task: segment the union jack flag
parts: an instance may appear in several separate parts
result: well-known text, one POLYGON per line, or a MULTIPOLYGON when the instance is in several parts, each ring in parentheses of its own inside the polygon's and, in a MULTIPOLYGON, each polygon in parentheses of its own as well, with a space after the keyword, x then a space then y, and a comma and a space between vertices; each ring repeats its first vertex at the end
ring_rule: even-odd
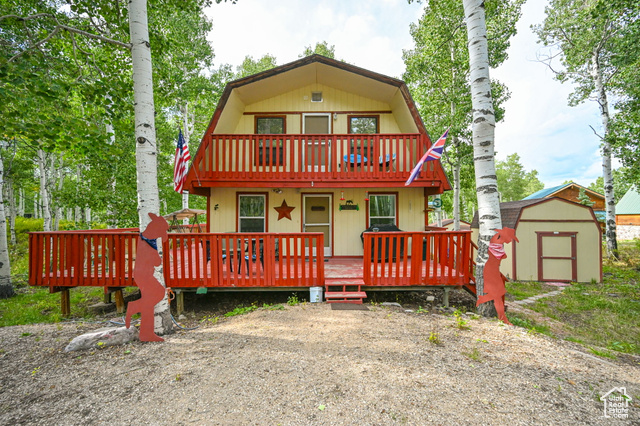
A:
POLYGON ((447 129, 443 135, 430 147, 413 169, 408 179, 405 184, 405 186, 409 186, 416 178, 419 174, 423 165, 427 161, 432 161, 439 160, 442 156, 443 151, 449 129, 447 129))
POLYGON ((182 193, 187 173, 187 166, 188 162, 191 158, 187 144, 180 129, 179 134, 175 156, 174 173, 174 190, 180 193, 182 193))

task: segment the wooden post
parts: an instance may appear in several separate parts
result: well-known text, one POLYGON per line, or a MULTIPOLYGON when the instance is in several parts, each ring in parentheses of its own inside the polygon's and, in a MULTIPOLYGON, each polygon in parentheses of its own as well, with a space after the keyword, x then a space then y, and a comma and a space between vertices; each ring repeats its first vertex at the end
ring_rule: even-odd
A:
POLYGON ((176 289, 178 290, 175 290, 176 294, 176 312, 177 316, 181 315, 183 313, 184 309, 184 291, 183 293, 180 289, 176 289))
POLYGON ((111 293, 110 291, 106 291, 104 294, 104 296, 103 300, 105 304, 107 304, 111 303, 111 293))
POLYGON ((123 314, 125 311, 125 303, 122 289, 118 289, 114 291, 115 295, 116 310, 118 314, 123 314))
POLYGON ((444 291, 443 304, 445 308, 448 308, 449 306, 449 296, 450 288, 448 287, 444 287, 443 289, 444 291))
POLYGON ((70 304, 70 291, 67 287, 67 289, 63 289, 60 291, 61 297, 61 311, 62 317, 70 317, 71 313, 70 304))

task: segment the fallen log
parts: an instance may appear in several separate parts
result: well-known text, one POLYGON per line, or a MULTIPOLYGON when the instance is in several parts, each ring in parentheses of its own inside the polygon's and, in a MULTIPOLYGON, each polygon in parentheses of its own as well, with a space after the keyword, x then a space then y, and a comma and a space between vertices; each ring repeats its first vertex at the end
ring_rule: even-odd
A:
POLYGON ((124 327, 112 327, 110 328, 102 329, 91 333, 87 333, 76 337, 70 342, 64 350, 64 352, 69 352, 79 350, 101 348, 99 347, 125 344, 138 339, 139 335, 138 329, 135 327, 128 328, 124 327))

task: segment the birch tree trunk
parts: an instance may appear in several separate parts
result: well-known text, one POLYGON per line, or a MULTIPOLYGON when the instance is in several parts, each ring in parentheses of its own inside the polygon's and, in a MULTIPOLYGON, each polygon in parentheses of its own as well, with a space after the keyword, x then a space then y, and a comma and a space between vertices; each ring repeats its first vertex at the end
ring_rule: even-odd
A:
MULTIPOLYGON (((488 258, 488 243, 496 229, 502 228, 500 212, 494 152, 494 141, 495 119, 490 83, 484 0, 463 0, 467 31, 470 68, 470 83, 472 99, 473 117, 473 123, 472 127, 476 189, 478 201, 479 226, 478 255, 476 262, 476 287, 478 296, 484 294, 484 282, 483 277, 484 267, 488 258)), ((496 316, 495 308, 492 301, 478 306, 478 312, 485 316, 496 316)))
MULTIPOLYGON (((148 30, 147 7, 147 0, 129 0, 129 19, 133 73, 136 156, 138 207, 140 229, 144 230, 150 221, 149 213, 159 214, 159 193, 157 179, 157 150, 154 117, 155 109, 154 104, 151 53, 148 30)), ((168 300, 165 292, 164 299, 155 306, 155 332, 159 335, 171 333, 173 328, 168 300)), ((164 287, 164 279, 161 266, 156 268, 155 276, 164 287)), ((159 253, 162 257, 162 244, 158 244, 159 253)))
POLYGON ((4 166, 1 155, 0 158, 0 299, 8 298, 14 295, 14 290, 11 280, 10 261, 8 251, 7 232, 3 193, 4 179, 4 166))
MULTIPOLYGON (((107 228, 112 229, 116 228, 115 211, 112 202, 113 198, 111 198, 107 207, 107 228)), ((108 144, 113 146, 115 143, 115 130, 112 122, 110 118, 107 119, 105 126, 106 133, 109 135, 108 144)), ((114 194, 116 190, 116 173, 109 177, 111 180, 110 185, 114 194)), ((106 97, 110 105, 112 102, 112 98, 109 94, 106 97)))
POLYGON ((25 200, 24 189, 20 187, 19 194, 18 209, 17 214, 24 217, 25 211, 25 200))
POLYGON ((52 221, 48 191, 47 184, 48 186, 48 173, 46 161, 47 161, 47 155, 42 149, 38 149, 37 154, 39 171, 40 173, 40 205, 42 213, 42 218, 44 219, 43 226, 43 230, 48 232, 52 230, 52 221))
MULTIPOLYGON (((58 183, 57 188, 60 192, 63 188, 64 178, 64 162, 62 154, 60 156, 60 166, 57 171, 58 175, 58 183)), ((59 230, 59 225, 62 218, 63 211, 62 207, 58 205, 55 210, 54 230, 57 231, 59 230)))
POLYGON ((8 214, 9 218, 10 240, 11 244, 14 245, 17 243, 16 236, 15 223, 17 212, 15 194, 15 189, 13 184, 13 180, 9 178, 6 180, 7 190, 7 195, 9 202, 9 210, 8 214))
POLYGON ((608 101, 603 79, 602 71, 599 62, 599 52, 595 50, 592 56, 592 77, 596 86, 597 101, 599 105, 604 134, 602 138, 602 157, 603 175, 606 210, 606 227, 605 233, 608 255, 618 259, 618 253, 615 216, 615 195, 614 191, 611 158, 611 147, 607 137, 609 133, 609 125, 610 117, 608 105, 608 101))

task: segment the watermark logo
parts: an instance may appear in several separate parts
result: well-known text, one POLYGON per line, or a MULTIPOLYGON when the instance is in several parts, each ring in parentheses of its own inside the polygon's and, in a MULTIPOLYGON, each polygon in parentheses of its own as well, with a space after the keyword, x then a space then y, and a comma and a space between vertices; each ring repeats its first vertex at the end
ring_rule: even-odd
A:
POLYGON ((604 405, 604 417, 607 418, 628 419, 629 415, 629 403, 632 399, 626 393, 626 388, 622 387, 612 389, 600 398, 604 405))

